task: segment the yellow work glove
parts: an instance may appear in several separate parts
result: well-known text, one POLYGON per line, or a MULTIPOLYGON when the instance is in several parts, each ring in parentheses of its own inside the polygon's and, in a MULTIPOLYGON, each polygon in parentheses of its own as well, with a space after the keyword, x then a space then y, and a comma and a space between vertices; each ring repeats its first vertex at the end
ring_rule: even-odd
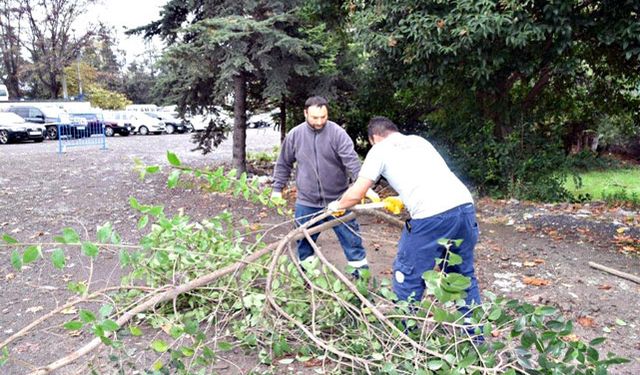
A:
MULTIPOLYGON (((381 201, 379 195, 371 188, 367 190, 367 191, 365 194, 365 198, 369 199, 372 203, 377 203, 381 201)), ((361 202, 362 203, 364 204, 365 203, 365 199, 363 198, 361 202)))
POLYGON ((329 203, 327 207, 327 211, 333 215, 335 217, 339 217, 345 214, 345 210, 340 208, 339 201, 336 200, 329 203))
POLYGON ((388 211, 392 213, 397 215, 400 214, 404 206, 402 201, 397 197, 393 196, 385 198, 381 201, 384 203, 384 208, 388 211))

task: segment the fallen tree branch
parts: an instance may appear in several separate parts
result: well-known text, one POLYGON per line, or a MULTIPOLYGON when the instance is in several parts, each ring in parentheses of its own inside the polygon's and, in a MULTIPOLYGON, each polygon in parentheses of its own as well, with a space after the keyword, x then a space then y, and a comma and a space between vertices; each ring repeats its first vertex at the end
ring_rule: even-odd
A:
MULTIPOLYGON (((123 314, 116 322, 121 327, 132 319, 136 315, 145 311, 160 303, 169 301, 181 294, 206 285, 225 275, 235 272, 254 262, 263 256, 273 251, 279 243, 273 243, 257 251, 233 264, 208 274, 204 275, 185 284, 175 286, 161 293, 156 295, 123 314)), ((100 338, 96 337, 84 346, 69 354, 51 363, 32 372, 31 375, 43 375, 67 365, 87 354, 100 345, 102 342, 100 338)), ((340 224, 338 220, 333 220, 318 225, 310 229, 309 232, 314 234, 340 224)), ((289 242, 304 237, 304 234, 299 230, 294 230, 286 237, 289 242)), ((305 227, 325 218, 327 214, 324 214, 309 221, 305 227)), ((351 213, 340 218, 344 220, 350 220, 355 217, 355 214, 351 213)))
POLYGON ((354 210, 358 216, 363 214, 373 216, 380 219, 385 221, 390 224, 402 228, 405 224, 405 222, 385 212, 379 210, 371 209, 364 209, 360 210, 354 210))
POLYGON ((588 262, 588 265, 593 268, 609 273, 614 275, 634 282, 640 284, 640 277, 611 268, 594 262, 588 262))

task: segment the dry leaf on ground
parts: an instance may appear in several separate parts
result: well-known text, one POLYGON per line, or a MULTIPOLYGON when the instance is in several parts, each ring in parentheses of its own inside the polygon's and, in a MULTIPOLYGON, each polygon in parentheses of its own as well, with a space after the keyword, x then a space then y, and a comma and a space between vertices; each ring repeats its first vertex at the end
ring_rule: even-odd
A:
POLYGON ((528 285, 537 286, 546 286, 551 284, 552 283, 548 280, 543 279, 534 277, 524 277, 523 282, 528 285))
POLYGON ((595 322, 593 318, 586 316, 585 316, 578 318, 577 321, 581 326, 586 327, 593 327, 595 326, 595 322))

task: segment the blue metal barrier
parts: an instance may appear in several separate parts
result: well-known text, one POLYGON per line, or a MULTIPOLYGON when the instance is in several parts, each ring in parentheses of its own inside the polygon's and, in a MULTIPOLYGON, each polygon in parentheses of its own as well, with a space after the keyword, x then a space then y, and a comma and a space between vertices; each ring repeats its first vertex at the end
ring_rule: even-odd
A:
POLYGON ((101 146, 101 149, 106 150, 106 137, 104 131, 104 121, 97 119, 83 119, 83 121, 75 121, 71 124, 58 124, 58 152, 60 153, 64 152, 65 148, 72 147, 95 146, 101 146))

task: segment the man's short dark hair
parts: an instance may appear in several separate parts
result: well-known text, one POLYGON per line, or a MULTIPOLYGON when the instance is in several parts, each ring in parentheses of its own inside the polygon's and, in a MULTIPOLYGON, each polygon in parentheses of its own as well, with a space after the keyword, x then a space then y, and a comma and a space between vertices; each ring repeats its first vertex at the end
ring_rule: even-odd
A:
POLYGON ((398 128, 397 125, 387 118, 382 116, 376 116, 371 119, 368 124, 368 135, 369 139, 372 139, 374 135, 385 137, 392 132, 398 132, 398 128))
POLYGON ((328 103, 327 99, 321 96, 313 96, 311 97, 310 97, 306 100, 304 109, 307 110, 309 107, 314 106, 322 107, 324 106, 328 108, 328 103))

